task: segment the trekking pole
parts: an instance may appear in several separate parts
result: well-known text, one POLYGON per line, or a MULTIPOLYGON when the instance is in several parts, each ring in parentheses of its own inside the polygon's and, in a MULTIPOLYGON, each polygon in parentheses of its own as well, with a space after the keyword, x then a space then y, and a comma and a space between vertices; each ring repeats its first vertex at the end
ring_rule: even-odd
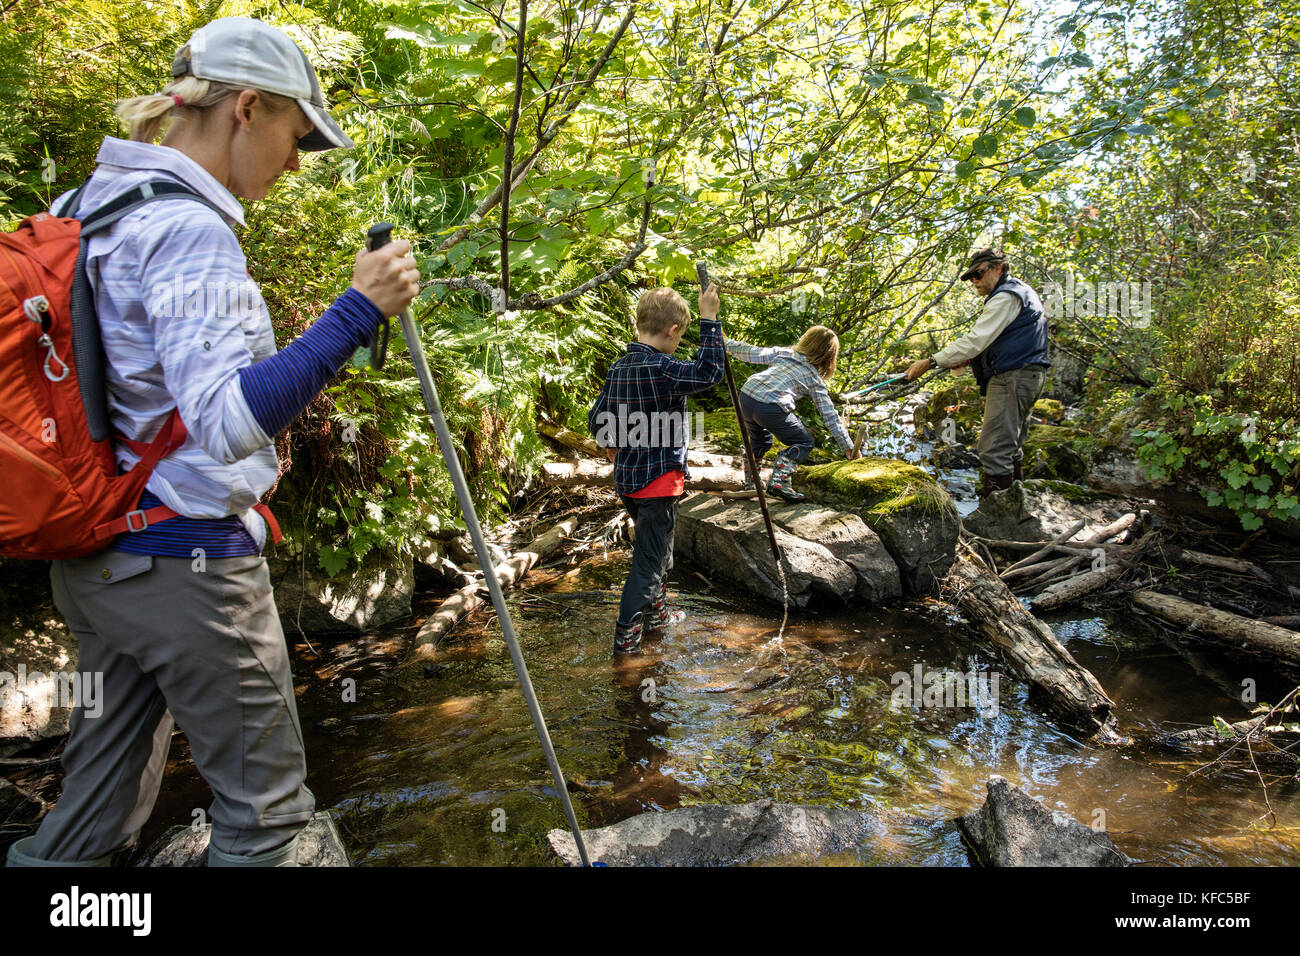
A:
MULTIPOLYGON (((775 532, 762 483, 760 470, 754 455, 751 439, 742 415, 729 357, 726 353, 724 341, 723 362, 726 382, 742 439, 746 461, 752 474, 770 545, 781 581, 783 596, 783 619, 778 635, 778 640, 782 637, 788 616, 788 588, 783 556, 776 539, 775 532)), ((708 289, 709 281, 706 263, 696 262, 696 272, 702 293, 708 289)))
MULTIPOLYGON (((434 427, 446 465, 495 609, 536 731, 547 759, 553 780, 584 866, 591 865, 561 769, 533 688, 500 585, 494 572, 494 562, 483 535, 469 491, 426 359, 415 323, 408 308, 400 313, 401 328, 419 381, 428 413, 434 427)), ((378 249, 390 242, 393 225, 384 221, 369 228, 366 244, 368 250, 378 249)))

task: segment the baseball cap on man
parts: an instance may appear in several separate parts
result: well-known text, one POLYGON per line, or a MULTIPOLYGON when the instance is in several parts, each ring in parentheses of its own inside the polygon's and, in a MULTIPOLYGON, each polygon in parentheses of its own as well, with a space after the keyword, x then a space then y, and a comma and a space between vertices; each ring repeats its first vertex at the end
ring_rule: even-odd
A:
POLYGON ((1001 251, 990 248, 985 248, 975 253, 969 261, 967 271, 960 276, 960 281, 965 281, 976 277, 979 267, 986 263, 1000 265, 1008 262, 1005 256, 1001 251))
POLYGON ((295 100, 314 125, 314 129, 299 141, 299 148, 306 151, 318 151, 336 148, 351 148, 354 144, 326 110, 315 70, 305 54, 290 37, 264 21, 245 17, 227 17, 214 20, 194 32, 186 46, 178 50, 172 65, 172 77, 191 76, 287 96, 295 100))

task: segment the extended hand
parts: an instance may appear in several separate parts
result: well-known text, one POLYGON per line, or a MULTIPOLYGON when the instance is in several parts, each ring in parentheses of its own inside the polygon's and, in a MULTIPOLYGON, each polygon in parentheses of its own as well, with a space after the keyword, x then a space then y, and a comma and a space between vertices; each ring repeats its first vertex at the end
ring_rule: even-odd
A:
POLYGON ((699 300, 699 311, 702 318, 707 319, 716 319, 720 306, 720 297, 716 283, 710 282, 708 289, 700 293, 699 300))
POLYGON ((908 381, 913 381, 932 367, 931 360, 927 357, 913 362, 906 372, 906 377, 908 381))
POLYGON ((367 297, 386 317, 394 316, 407 308, 419 291, 419 273, 414 259, 410 254, 411 246, 408 240, 395 240, 373 251, 361 250, 357 253, 351 285, 367 297))

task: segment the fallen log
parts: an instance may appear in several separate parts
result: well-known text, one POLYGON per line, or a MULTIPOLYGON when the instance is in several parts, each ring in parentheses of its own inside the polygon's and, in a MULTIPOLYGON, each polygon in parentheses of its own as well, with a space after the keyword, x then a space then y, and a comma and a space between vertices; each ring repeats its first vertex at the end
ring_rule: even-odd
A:
POLYGON ((1133 598, 1135 605, 1171 623, 1236 646, 1274 656, 1295 663, 1300 663, 1300 633, 1283 627, 1190 602, 1178 597, 1148 590, 1135 592, 1133 598))
POLYGON ((1240 559, 1210 554, 1192 550, 1178 549, 1170 557, 1174 560, 1179 560, 1219 570, 1251 575, 1275 587, 1277 583, 1272 575, 1251 562, 1240 559))
POLYGON ((1034 610, 1050 610, 1060 607, 1088 594, 1102 589, 1118 578, 1125 570, 1124 565, 1117 563, 1101 569, 1088 571, 1070 577, 1049 587, 1031 599, 1031 604, 1034 610))
MULTIPOLYGON (((577 463, 549 462, 543 464, 541 473, 542 483, 550 487, 610 487, 614 485, 613 464, 582 461, 577 463)), ((707 491, 745 491, 743 469, 720 466, 691 466, 690 478, 685 483, 686 490, 707 491)))
MULTIPOLYGON (((486 591, 484 583, 476 581, 460 589, 444 601, 435 613, 424 622, 417 633, 415 647, 411 656, 416 660, 428 660, 434 656, 442 639, 460 618, 484 603, 484 598, 479 594, 486 591)), ((580 520, 577 515, 561 522, 531 542, 528 546, 494 568, 496 579, 503 589, 510 587, 521 580, 538 562, 556 549, 564 538, 574 532, 580 520)))
POLYGON ((1106 743, 1117 743, 1124 740, 1117 727, 1113 713, 1114 706, 1094 676, 1076 662, 1056 638, 1050 627, 1026 610, 998 577, 991 572, 972 550, 965 549, 945 579, 957 589, 957 607, 1001 652, 1014 671, 1043 694, 1053 713, 1068 727, 1106 743))
MULTIPOLYGON (((1130 512, 1099 530, 1083 541, 1074 543, 1087 550, 1071 558, 1053 559, 1035 564, 1026 564, 1027 558, 1001 573, 1002 580, 1038 573, 1025 587, 1030 588, 1039 586, 1057 575, 1071 570, 1083 562, 1094 547, 1103 545, 1108 539, 1117 535, 1131 526, 1137 519, 1136 513, 1130 512)), ((1047 550, 1060 545, 1064 542, 1050 542, 1047 550)))

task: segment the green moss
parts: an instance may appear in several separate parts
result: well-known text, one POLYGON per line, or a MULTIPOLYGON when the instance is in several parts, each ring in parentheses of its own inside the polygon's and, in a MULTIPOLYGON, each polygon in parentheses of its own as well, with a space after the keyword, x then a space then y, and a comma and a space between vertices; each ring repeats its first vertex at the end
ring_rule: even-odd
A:
POLYGON ((1045 478, 1026 480, 1026 488, 1031 491, 1039 490, 1052 492, 1069 501, 1084 503, 1104 499, 1106 495, 1083 486, 1066 481, 1045 478))
POLYGON ((836 505, 874 516, 882 517, 910 508, 916 508, 929 513, 956 513, 956 508, 949 495, 925 472, 916 466, 893 459, 881 458, 866 458, 801 468, 796 471, 794 481, 796 489, 825 504, 836 505))
POLYGON ((1086 462, 1080 447, 1090 437, 1083 430, 1075 427, 1051 425, 1031 425, 1024 446, 1024 468, 1026 477, 1056 479, 1071 481, 1082 477, 1086 470, 1086 462))
POLYGON ((1036 416, 1047 422, 1058 424, 1064 420, 1064 409, 1060 400, 1050 399, 1041 399, 1034 403, 1034 412, 1036 416))
POLYGON ((742 447, 742 440, 734 411, 730 407, 704 413, 705 438, 722 452, 739 452, 742 447))
POLYGON ((983 419, 983 403, 973 379, 965 378, 957 383, 934 392, 922 410, 918 412, 917 418, 935 429, 939 429, 946 418, 952 417, 961 431, 978 431, 983 419))

